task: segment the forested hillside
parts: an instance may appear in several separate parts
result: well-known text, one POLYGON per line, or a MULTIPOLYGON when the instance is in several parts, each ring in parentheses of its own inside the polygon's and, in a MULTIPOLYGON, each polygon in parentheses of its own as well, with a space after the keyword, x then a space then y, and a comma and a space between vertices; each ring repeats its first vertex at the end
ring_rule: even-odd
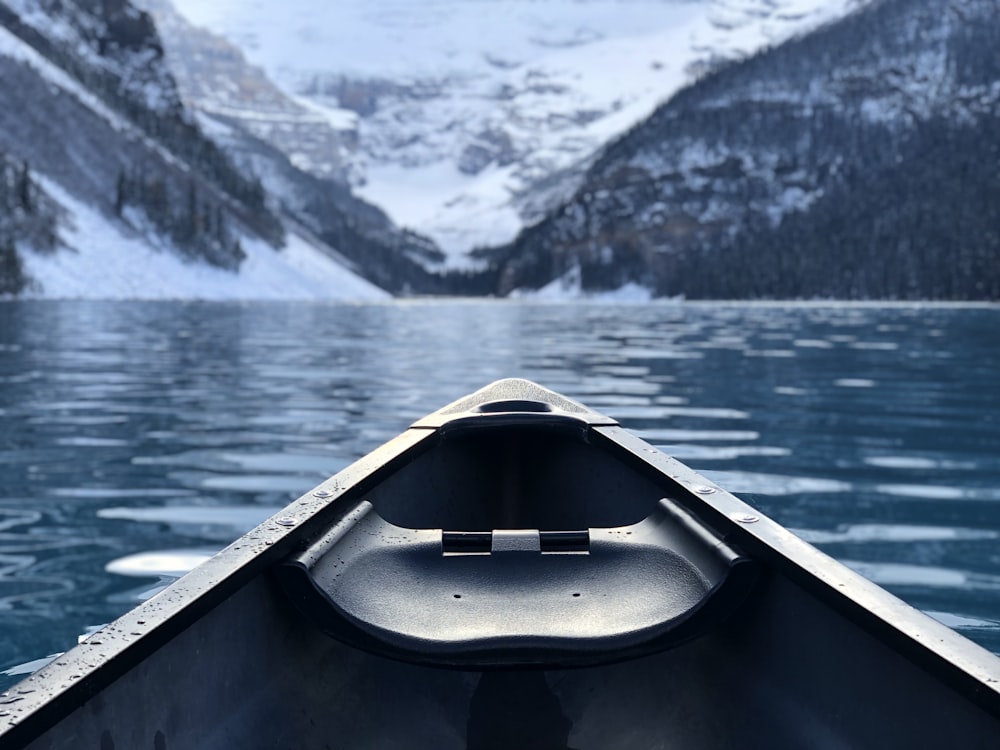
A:
POLYGON ((168 239, 175 250, 200 261, 235 271, 242 258, 239 233, 252 232, 277 245, 282 242, 283 230, 277 217, 268 209, 260 182, 238 171, 218 147, 206 138, 186 115, 171 78, 162 65, 162 49, 151 19, 122 0, 110 0, 93 9, 86 3, 21 1, 0 3, 0 30, 5 54, 0 56, 0 151, 5 152, 6 173, 16 172, 13 189, 5 187, 5 257, 4 292, 19 292, 27 281, 20 272, 15 250, 55 252, 60 245, 57 204, 45 179, 139 232, 153 232, 168 239))
POLYGON ((996 141, 1000 95, 1000 7, 998 0, 879 0, 834 24, 706 76, 671 99, 650 118, 606 149, 574 196, 541 223, 523 232, 511 245, 484 253, 494 264, 498 292, 540 287, 560 277, 579 278, 584 289, 609 289, 637 281, 659 294, 693 297, 786 298, 813 297, 967 299, 1000 299, 1000 143, 996 141))

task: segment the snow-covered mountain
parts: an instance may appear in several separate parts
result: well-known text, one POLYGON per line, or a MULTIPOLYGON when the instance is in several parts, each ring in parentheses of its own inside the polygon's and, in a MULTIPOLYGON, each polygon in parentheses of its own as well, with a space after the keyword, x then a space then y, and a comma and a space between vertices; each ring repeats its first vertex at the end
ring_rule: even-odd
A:
POLYGON ((573 294, 625 289, 630 295, 999 298, 1000 294, 1000 151, 995 138, 1000 118, 1000 0, 337 0, 286 0, 281 6, 256 0, 176 1, 181 14, 166 0, 0 0, 0 293, 59 296, 370 297, 400 292, 573 294))
POLYGON ((664 296, 1000 299, 1000 145, 1000 2, 993 0, 877 0, 833 24, 717 71, 677 94, 650 117, 602 152, 575 193, 541 223, 524 231, 513 244, 490 253, 500 294, 519 289, 606 289, 637 282, 664 296))
POLYGON ((238 169, 216 144, 204 136, 184 108, 170 72, 162 63, 163 49, 151 18, 124 0, 106 0, 100 4, 67 0, 2 0, 0 8, 0 294, 54 297, 200 297, 204 298, 311 297, 376 298, 386 294, 347 269, 331 249, 294 225, 288 231, 254 176, 238 169))
MULTIPOLYGON (((226 38, 291 97, 276 110, 269 105, 233 107, 233 86, 205 86, 191 95, 205 113, 226 112, 274 132, 283 117, 288 132, 308 126, 314 134, 328 127, 340 135, 279 145, 299 167, 316 174, 339 172, 367 199, 385 209, 395 222, 433 238, 450 257, 450 266, 463 266, 469 248, 505 242, 573 191, 584 168, 603 145, 645 118, 676 90, 725 60, 741 57, 844 14, 857 0, 339 0, 286 0, 280 4, 263 0, 172 0, 187 19, 226 38)), ((218 59, 185 57, 183 65, 195 75, 218 68, 218 59)))

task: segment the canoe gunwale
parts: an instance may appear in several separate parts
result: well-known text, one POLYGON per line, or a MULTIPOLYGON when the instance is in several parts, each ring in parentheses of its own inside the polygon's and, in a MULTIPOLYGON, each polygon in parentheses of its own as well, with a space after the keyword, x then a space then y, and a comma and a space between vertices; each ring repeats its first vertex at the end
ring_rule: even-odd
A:
POLYGON ((680 503, 692 503, 690 509, 725 539, 762 562, 764 568, 779 572, 911 661, 941 680, 994 716, 1000 717, 1000 658, 890 593, 798 537, 759 511, 670 456, 651 448, 646 442, 620 427, 596 427, 593 432, 620 447, 639 464, 661 476, 670 477, 684 492, 676 497, 680 503))
POLYGON ((10 714, 0 717, 0 739, 14 747, 23 747, 136 666, 231 595, 324 532, 339 516, 350 512, 355 504, 339 502, 343 497, 362 493, 401 464, 412 460, 433 443, 434 432, 425 430, 407 430, 314 488, 148 600, 130 610, 7 691, 0 701, 12 701, 10 714))

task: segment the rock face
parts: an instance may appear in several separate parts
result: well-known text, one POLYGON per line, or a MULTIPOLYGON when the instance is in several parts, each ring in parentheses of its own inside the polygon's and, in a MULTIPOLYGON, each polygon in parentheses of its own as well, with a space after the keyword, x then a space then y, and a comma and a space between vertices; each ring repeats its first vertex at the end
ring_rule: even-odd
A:
POLYGON ((102 0, 98 3, 76 2, 72 0, 7 0, 0 7, 3 25, 50 58, 55 60, 92 86, 99 86, 102 78, 105 85, 113 85, 117 97, 137 101, 162 115, 179 114, 181 107, 175 85, 166 68, 162 65, 163 47, 152 19, 126 0, 102 0))
POLYGON ((994 0, 881 0, 817 31, 708 74, 661 106, 652 117, 606 148, 572 196, 507 246, 480 254, 498 270, 498 293, 542 286, 569 273, 578 277, 584 289, 610 289, 635 281, 661 294, 712 297, 1000 298, 1000 151, 994 134, 1000 121, 1000 5, 994 0))
POLYGON ((169 0, 139 0, 135 3, 151 14, 166 49, 165 64, 174 78, 183 101, 192 110, 227 123, 236 123, 249 134, 286 154, 293 165, 315 176, 343 183, 347 182, 345 151, 348 147, 343 132, 335 128, 326 117, 298 102, 281 89, 261 70, 249 64, 241 51, 221 37, 193 26, 175 11, 169 0))

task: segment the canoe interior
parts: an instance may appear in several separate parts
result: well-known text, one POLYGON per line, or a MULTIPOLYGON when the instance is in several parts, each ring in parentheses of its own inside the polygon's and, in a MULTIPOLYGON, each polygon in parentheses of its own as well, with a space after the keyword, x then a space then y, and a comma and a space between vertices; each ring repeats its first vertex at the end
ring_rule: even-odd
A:
POLYGON ((477 425, 441 440, 436 447, 368 492, 363 501, 290 565, 279 569, 294 602, 330 635, 353 645, 404 660, 460 667, 573 666, 617 660, 671 647, 711 629, 744 601, 754 582, 757 565, 733 550, 642 475, 618 469, 608 453, 592 446, 578 425, 509 425, 490 430, 477 425))
POLYGON ((617 527, 636 523, 647 517, 663 494, 663 488, 637 472, 623 471, 615 458, 588 442, 584 432, 578 426, 535 427, 515 426, 447 435, 434 449, 386 479, 366 495, 378 513, 389 522, 408 528, 435 528, 474 531, 498 529, 527 529, 554 530, 617 527))
MULTIPOLYGON (((988 698, 979 701, 899 651, 898 644, 871 631, 795 570, 766 559, 749 595, 727 619, 692 640, 638 657, 572 668, 444 668, 392 658, 331 638, 292 604, 272 566, 258 572, 208 608, 207 612, 28 744, 32 750, 91 747, 103 750, 234 748, 642 748, 997 748, 1000 717, 988 698)), ((701 499, 665 473, 644 469, 636 449, 616 448, 606 434, 566 422, 541 428, 513 423, 496 432, 454 431, 429 439, 390 472, 344 493, 336 503, 368 502, 380 517, 403 528, 482 532, 509 529, 559 530, 625 526, 648 518, 663 497, 673 497, 694 513, 701 499)), ((321 535, 316 528, 295 546, 300 550, 321 535)), ((719 525, 718 514, 706 513, 706 523, 719 525)))
POLYGON ((327 638, 285 604, 283 592, 266 576, 254 581, 33 744, 32 750, 175 748, 547 748, 898 748, 929 747, 996 748, 1000 723, 930 677, 783 578, 770 575, 740 616, 708 636, 654 656, 599 667, 557 671, 525 670, 478 672, 422 667, 371 655, 327 638))

